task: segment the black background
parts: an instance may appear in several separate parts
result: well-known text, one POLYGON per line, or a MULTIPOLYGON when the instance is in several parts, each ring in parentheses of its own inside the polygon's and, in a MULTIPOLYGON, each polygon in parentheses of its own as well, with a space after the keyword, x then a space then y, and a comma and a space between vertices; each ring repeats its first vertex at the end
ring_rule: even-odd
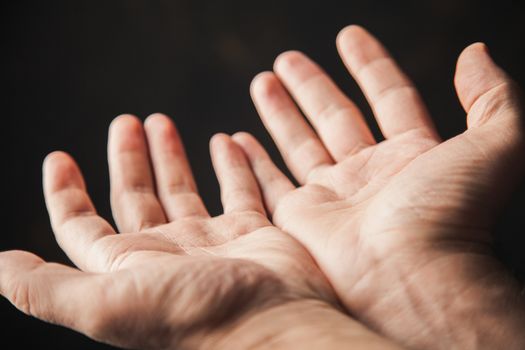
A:
MULTIPOLYGON (((0 250, 17 249, 30 250, 51 261, 68 262, 54 241, 45 209, 41 188, 41 162, 48 152, 59 149, 70 152, 79 162, 98 210, 105 218, 110 218, 106 156, 107 126, 120 113, 131 113, 143 118, 154 112, 165 112, 175 120, 183 137, 202 194, 211 212, 220 213, 218 190, 208 154, 208 140, 216 132, 251 131, 277 156, 256 114, 248 94, 250 80, 257 72, 270 69, 275 56, 287 49, 300 49, 319 62, 363 109, 377 133, 370 111, 354 82, 350 79, 336 53, 334 36, 347 24, 362 24, 383 41, 420 88, 443 137, 448 139, 465 128, 465 116, 456 98, 452 83, 455 61, 462 48, 475 41, 486 41, 493 56, 521 85, 525 85, 524 12, 520 1, 387 1, 166 1, 127 0, 95 1, 17 1, 4 6, 2 13, 2 66, 4 70, 3 137, 4 200, 7 210, 3 212, 5 228, 0 235, 0 250)), ((57 349, 106 349, 76 333, 26 317, 13 308, 5 299, 0 299, 0 332, 3 342, 18 344, 14 348, 48 346, 57 349)), ((498 254, 518 276, 525 277, 524 238, 525 189, 522 185, 503 214, 495 232, 498 254)))

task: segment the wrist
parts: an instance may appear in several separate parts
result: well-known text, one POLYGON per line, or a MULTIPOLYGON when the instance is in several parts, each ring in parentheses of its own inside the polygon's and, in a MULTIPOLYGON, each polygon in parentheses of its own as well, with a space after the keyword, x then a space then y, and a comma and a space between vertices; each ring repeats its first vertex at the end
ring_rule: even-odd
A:
POLYGON ((399 349, 396 345, 376 334, 361 324, 324 302, 316 300, 298 300, 271 307, 252 315, 248 315, 234 324, 227 330, 218 335, 208 337, 203 348, 226 349, 292 349, 296 348, 307 349, 346 349, 353 346, 370 349, 399 349))
POLYGON ((426 349, 491 349, 495 348, 518 349, 525 349, 525 338, 522 331, 525 327, 525 302, 521 287, 518 283, 492 255, 469 244, 447 244, 446 248, 441 247, 416 251, 412 248, 400 249, 399 253, 385 260, 368 278, 370 294, 350 297, 345 304, 369 324, 406 345, 426 349), (394 322, 385 322, 385 320, 397 320, 394 322))

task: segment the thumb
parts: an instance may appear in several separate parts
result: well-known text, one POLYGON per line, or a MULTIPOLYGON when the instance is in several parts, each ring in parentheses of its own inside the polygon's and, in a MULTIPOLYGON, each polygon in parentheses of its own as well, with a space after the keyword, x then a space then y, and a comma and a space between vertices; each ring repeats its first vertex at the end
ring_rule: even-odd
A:
POLYGON ((496 119, 499 115, 504 114, 512 118, 519 118, 520 110, 518 106, 519 99, 517 87, 509 76, 499 67, 495 63, 490 56, 486 45, 482 43, 476 43, 469 46, 463 50, 458 59, 454 81, 458 96, 463 107, 468 114, 467 123, 469 128, 477 127, 496 119))

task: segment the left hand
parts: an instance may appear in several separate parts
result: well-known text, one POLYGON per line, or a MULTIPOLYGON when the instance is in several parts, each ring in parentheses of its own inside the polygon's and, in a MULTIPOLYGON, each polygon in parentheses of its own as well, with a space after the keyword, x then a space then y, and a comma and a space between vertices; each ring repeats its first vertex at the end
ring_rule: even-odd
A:
POLYGON ((58 243, 79 269, 46 262, 29 252, 13 251, 0 253, 0 293, 27 314, 74 329, 100 341, 127 348, 176 349, 210 348, 229 349, 292 347, 300 342, 305 348, 343 347, 352 342, 388 347, 387 342, 335 309, 336 299, 329 284, 305 249, 294 239, 273 226, 266 217, 257 185, 241 150, 227 135, 217 135, 212 141, 212 159, 220 183, 225 214, 214 218, 210 217, 199 196, 176 129, 167 116, 158 115, 147 118, 146 127, 147 140, 140 120, 130 116, 117 117, 110 129, 109 150, 112 208, 121 235, 98 215, 87 193, 81 173, 71 157, 61 152, 50 154, 44 164, 44 191, 52 224, 58 243))

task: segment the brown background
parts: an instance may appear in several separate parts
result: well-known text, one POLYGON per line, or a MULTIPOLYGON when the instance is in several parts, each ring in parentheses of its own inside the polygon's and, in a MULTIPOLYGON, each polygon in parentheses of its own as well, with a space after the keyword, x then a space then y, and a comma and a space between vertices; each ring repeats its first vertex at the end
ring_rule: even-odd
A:
MULTIPOLYGON (((121 113, 133 113, 142 118, 153 112, 163 112, 172 116, 180 128, 202 193, 211 212, 220 213, 218 190, 208 154, 208 139, 216 132, 251 131, 276 154, 252 106, 248 93, 250 79, 260 71, 270 69, 275 56, 286 49, 301 49, 319 62, 363 109, 372 123, 371 114, 354 82, 350 79, 336 53, 334 39, 340 28, 352 23, 364 25, 383 40, 421 89, 443 137, 448 138, 465 129, 465 117, 455 96, 452 83, 455 61, 462 48, 475 41, 485 41, 497 61, 510 72, 521 85, 525 85, 525 49, 523 10, 517 1, 503 0, 487 2, 471 0, 457 1, 353 1, 144 1, 135 0, 87 1, 19 1, 2 9, 4 86, 8 90, 3 103, 4 138, 7 142, 3 152, 7 211, 3 213, 6 226, 0 237, 0 250, 16 248, 30 250, 49 260, 67 262, 54 241, 41 194, 41 162, 49 151, 60 149, 73 153, 84 171, 90 191, 101 214, 110 219, 106 154, 107 128, 112 118, 121 113)), ((101 349, 105 348, 71 331, 45 324, 20 314, 6 300, 0 299, 0 333, 4 342, 11 342, 21 349, 42 346, 58 349, 101 349)), ((525 189, 522 185, 505 211, 495 231, 498 254, 518 276, 525 276, 524 239, 525 189)))

